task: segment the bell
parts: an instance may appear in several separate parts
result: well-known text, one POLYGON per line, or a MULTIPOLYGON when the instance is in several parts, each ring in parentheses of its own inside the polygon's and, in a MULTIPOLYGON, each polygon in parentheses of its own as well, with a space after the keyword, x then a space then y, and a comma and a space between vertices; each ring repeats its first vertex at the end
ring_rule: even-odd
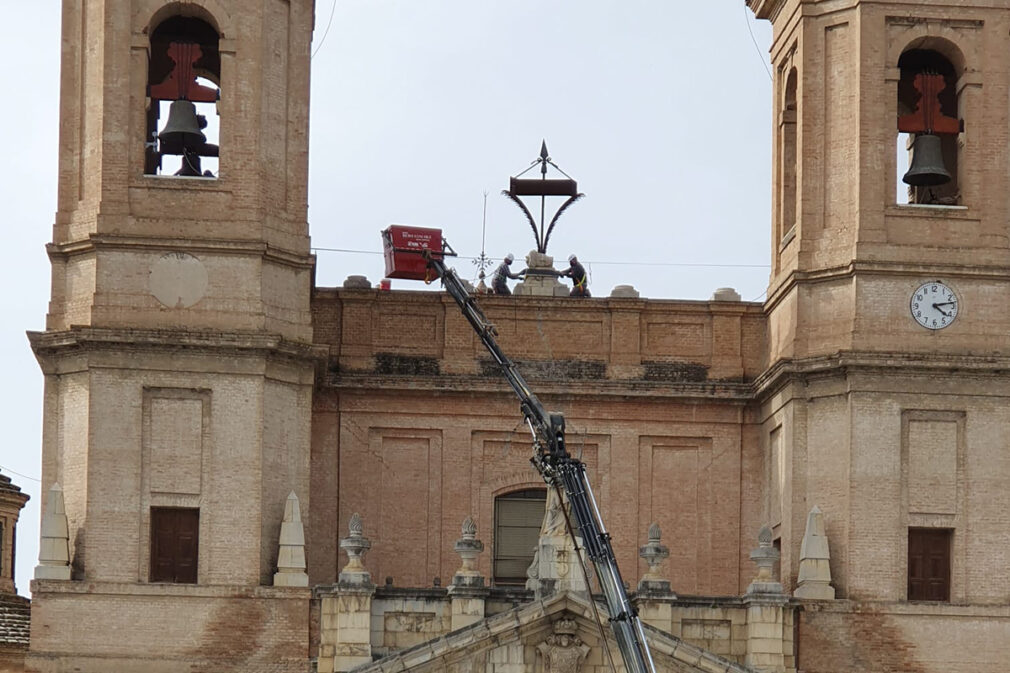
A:
POLYGON ((171 154, 182 154, 184 149, 198 147, 206 143, 206 137, 201 130, 195 106, 190 100, 176 100, 171 103, 168 119, 164 129, 160 132, 158 137, 162 144, 162 153, 171 154))
POLYGON ((912 160, 909 169, 903 177, 905 183, 914 186, 933 186, 945 184, 953 178, 945 167, 942 154, 941 138, 933 134, 918 134, 915 139, 912 148, 912 160))

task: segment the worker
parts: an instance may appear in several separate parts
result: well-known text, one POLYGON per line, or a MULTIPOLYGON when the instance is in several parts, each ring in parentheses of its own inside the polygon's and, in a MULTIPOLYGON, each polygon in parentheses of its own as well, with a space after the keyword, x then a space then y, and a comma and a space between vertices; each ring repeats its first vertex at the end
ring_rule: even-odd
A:
POLYGON ((507 279, 519 279, 523 277, 523 272, 515 274, 511 272, 510 267, 514 260, 514 254, 508 253, 501 264, 495 270, 492 277, 492 294, 499 295, 512 295, 507 284, 507 279))
POLYGON ((573 286, 569 296, 576 297, 591 297, 588 287, 588 277, 585 269, 579 262, 576 255, 573 254, 568 257, 569 264, 569 268, 558 273, 559 276, 564 276, 572 278, 573 286))

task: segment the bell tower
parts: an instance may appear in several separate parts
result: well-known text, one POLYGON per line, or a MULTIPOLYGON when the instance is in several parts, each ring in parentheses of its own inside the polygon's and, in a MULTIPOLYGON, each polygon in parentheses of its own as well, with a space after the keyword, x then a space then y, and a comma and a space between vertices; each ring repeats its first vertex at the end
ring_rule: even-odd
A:
POLYGON ((282 634, 270 661, 302 670, 307 656, 307 589, 271 587, 286 497, 293 492, 308 512, 310 411, 315 360, 309 305, 313 264, 307 226, 309 60, 314 8, 313 0, 188 0, 63 0, 58 206, 49 253, 52 266, 52 293, 44 332, 29 335, 45 376, 43 482, 62 486, 69 536, 70 580, 37 579, 33 591, 31 662, 41 670, 144 670, 149 659, 245 671, 282 634), (251 627, 266 631, 265 642, 244 642, 233 634, 251 627))
POLYGON ((926 662, 938 652, 944 638, 928 639, 915 625, 927 611, 917 602, 924 600, 984 606, 1008 601, 1010 588, 986 575, 985 565, 1010 554, 1010 544, 1001 536, 1003 509, 993 499, 1010 477, 1005 437, 1010 430, 1010 392, 1005 373, 1010 365, 1010 317, 1003 300, 1010 295, 1010 240, 1008 220, 1010 41, 1005 8, 986 2, 897 1, 747 0, 756 17, 772 21, 775 108, 771 272, 768 295, 768 368, 762 380, 767 519, 782 550, 782 583, 795 589, 806 515, 816 505, 823 511, 830 541, 832 578, 839 598, 876 601, 898 636, 913 642, 926 662))

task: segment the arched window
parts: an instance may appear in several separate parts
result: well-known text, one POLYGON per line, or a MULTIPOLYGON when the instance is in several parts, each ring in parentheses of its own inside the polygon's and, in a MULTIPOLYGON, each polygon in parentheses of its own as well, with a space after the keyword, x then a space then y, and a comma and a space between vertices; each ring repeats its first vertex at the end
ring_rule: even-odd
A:
POLYGON ((781 154, 781 186, 780 195, 781 201, 780 210, 781 216, 780 245, 784 245, 791 239, 797 219, 797 165, 798 161, 797 148, 797 69, 791 68, 786 84, 780 120, 781 154))
POLYGON ((957 87, 958 73, 953 63, 938 50, 916 48, 905 51, 899 59, 900 79, 898 85, 898 187, 896 197, 898 203, 942 205, 961 205, 961 194, 959 180, 961 156, 960 137, 963 125, 960 119, 960 107, 957 87))
POLYGON ((219 124, 217 103, 220 98, 220 80, 221 64, 218 33, 209 23, 196 17, 173 16, 161 22, 151 33, 148 85, 147 136, 145 142, 145 173, 151 175, 168 175, 211 178, 218 176, 219 124))
POLYGON ((527 579, 527 570, 532 562, 546 508, 547 489, 539 488, 516 491, 498 496, 495 500, 495 511, 493 579, 495 585, 524 585, 527 579))

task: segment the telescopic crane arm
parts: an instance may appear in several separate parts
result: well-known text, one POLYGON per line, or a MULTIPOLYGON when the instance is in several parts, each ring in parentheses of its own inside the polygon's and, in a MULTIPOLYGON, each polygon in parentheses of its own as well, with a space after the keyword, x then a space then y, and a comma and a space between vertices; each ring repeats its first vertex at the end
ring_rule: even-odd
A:
POLYGON ((548 413, 513 363, 503 352, 494 338, 497 333, 453 269, 446 267, 441 257, 424 252, 429 265, 441 279, 446 291, 452 296, 488 351, 501 368, 503 374, 520 400, 520 408, 531 431, 536 451, 531 461, 549 485, 564 491, 579 529, 587 555, 593 563, 607 605, 612 629, 628 673, 655 673, 655 668, 637 613, 630 603, 613 551, 609 534, 605 529, 582 462, 568 453, 565 443, 565 422, 562 414, 555 412, 548 413))

